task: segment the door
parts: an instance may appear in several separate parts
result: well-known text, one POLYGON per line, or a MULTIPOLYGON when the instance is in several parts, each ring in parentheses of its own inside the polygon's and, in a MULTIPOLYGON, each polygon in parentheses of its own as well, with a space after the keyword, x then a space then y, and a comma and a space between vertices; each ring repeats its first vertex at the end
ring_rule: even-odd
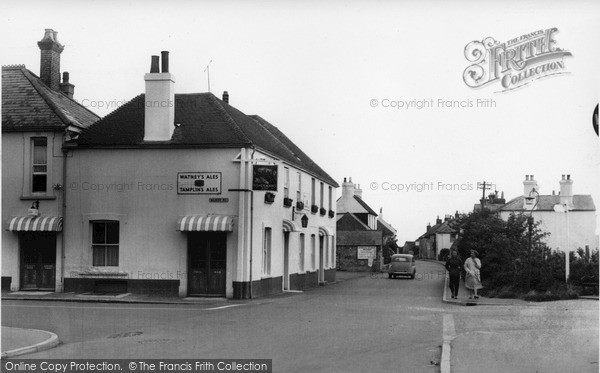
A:
POLYGON ((225 296, 226 282, 226 232, 190 232, 188 235, 188 261, 189 265, 188 274, 188 295, 193 296, 225 296))
POLYGON ((324 241, 325 237, 323 236, 319 236, 319 254, 318 275, 318 279, 319 283, 321 283, 325 282, 324 269, 324 241))
POLYGON ((284 232, 284 263, 283 267, 284 269, 283 286, 283 290, 290 290, 289 279, 289 232, 284 232))
POLYGON ((48 232, 29 232, 20 234, 19 239, 21 252, 20 265, 20 276, 21 290, 55 290, 56 254, 56 234, 48 232))

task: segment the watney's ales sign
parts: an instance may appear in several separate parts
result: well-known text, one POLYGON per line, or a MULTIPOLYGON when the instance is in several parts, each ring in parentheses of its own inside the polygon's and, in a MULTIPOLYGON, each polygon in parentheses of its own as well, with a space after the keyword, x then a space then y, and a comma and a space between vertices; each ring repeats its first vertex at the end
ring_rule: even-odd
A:
POLYGON ((568 51, 559 48, 555 39, 558 28, 539 30, 514 38, 502 43, 491 37, 487 37, 481 41, 473 41, 466 45, 464 52, 466 59, 473 64, 466 68, 463 74, 463 80, 469 87, 478 88, 497 82, 503 88, 499 91, 508 91, 528 84, 538 79, 565 73, 565 65, 564 58, 573 55, 568 51))

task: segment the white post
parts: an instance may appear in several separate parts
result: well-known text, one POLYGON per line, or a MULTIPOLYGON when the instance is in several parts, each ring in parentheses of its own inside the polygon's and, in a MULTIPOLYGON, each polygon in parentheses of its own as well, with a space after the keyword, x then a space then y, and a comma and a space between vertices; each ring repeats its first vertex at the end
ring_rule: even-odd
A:
POLYGON ((571 253, 570 244, 570 239, 569 235, 570 231, 569 220, 568 206, 565 204, 566 224, 567 224, 566 231, 567 246, 566 249, 566 267, 565 271, 566 281, 567 283, 570 275, 570 251, 571 253))

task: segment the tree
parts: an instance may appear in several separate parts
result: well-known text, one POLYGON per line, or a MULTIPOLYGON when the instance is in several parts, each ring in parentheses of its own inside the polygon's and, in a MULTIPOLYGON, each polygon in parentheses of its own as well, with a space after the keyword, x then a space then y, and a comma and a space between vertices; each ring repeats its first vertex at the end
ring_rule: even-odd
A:
POLYGON ((525 290, 529 259, 532 264, 532 287, 539 289, 546 287, 547 283, 554 281, 554 277, 545 262, 546 256, 549 251, 542 239, 548 234, 539 229, 540 222, 534 222, 532 233, 532 257, 528 258, 528 234, 527 215, 521 214, 512 214, 507 221, 502 220, 495 214, 486 209, 461 216, 454 222, 454 228, 460 229, 459 241, 457 246, 459 254, 463 259, 469 258, 471 249, 476 250, 482 263, 481 276, 485 287, 492 289, 500 289, 507 286, 517 290, 525 290))

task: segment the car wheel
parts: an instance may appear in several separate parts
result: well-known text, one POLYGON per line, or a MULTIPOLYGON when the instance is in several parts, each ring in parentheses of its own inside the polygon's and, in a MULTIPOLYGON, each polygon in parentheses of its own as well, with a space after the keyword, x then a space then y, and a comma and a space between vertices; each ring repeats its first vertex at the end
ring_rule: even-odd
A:
POLYGON ((392 280, 392 274, 388 274, 390 280, 391 278, 392 280))
POLYGON ((414 273, 409 277, 412 279, 416 278, 415 277, 415 273, 414 273))

